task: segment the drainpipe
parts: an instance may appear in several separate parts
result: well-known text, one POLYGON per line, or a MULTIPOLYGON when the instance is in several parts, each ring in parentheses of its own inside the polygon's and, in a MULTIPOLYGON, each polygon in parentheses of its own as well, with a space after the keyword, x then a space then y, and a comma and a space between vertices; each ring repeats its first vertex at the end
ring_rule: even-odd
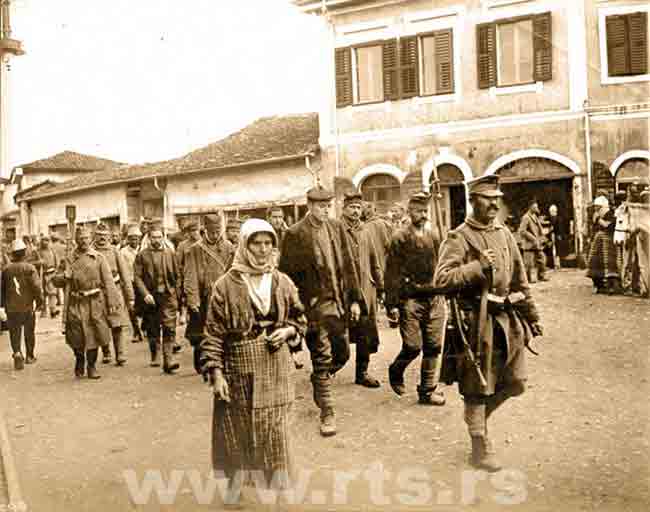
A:
MULTIPOLYGON (((587 169, 587 175, 588 189, 586 197, 589 205, 593 200, 593 171, 591 147, 590 124, 590 116, 588 110, 588 100, 585 100, 583 105, 584 111, 585 150, 587 169)), ((578 245, 578 250, 576 251, 577 263, 578 268, 584 268, 586 265, 583 254, 583 230, 585 222, 588 222, 587 210, 585 206, 581 226, 576 226, 576 241, 578 245)))

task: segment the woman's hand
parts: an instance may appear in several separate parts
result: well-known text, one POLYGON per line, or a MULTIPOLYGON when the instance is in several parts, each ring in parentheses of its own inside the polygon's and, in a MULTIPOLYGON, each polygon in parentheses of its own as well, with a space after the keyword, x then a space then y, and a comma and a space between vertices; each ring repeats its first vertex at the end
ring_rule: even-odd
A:
POLYGON ((217 399, 230 403, 229 387, 227 382, 220 369, 212 369, 210 375, 210 383, 213 389, 213 393, 217 399))
POLYGON ((267 341, 269 349, 272 353, 279 349, 283 343, 288 342, 288 340, 296 336, 296 329, 292 326, 287 326, 289 327, 279 328, 274 331, 267 337, 267 341))

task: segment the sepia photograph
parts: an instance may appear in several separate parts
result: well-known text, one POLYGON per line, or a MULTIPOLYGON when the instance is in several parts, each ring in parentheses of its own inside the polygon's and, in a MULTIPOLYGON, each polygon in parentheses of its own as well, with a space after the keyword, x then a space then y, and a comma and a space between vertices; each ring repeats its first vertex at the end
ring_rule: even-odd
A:
POLYGON ((359 512, 646 512, 650 505, 650 4, 645 0, 0 0, 0 512, 197 512, 217 510, 359 512))

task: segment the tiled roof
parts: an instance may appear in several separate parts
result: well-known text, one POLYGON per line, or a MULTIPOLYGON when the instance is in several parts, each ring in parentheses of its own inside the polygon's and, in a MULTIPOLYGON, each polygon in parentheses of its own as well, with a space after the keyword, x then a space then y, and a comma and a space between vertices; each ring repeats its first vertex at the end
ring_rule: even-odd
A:
POLYGON ((124 164, 107 159, 97 157, 78 153, 70 151, 64 151, 52 156, 32 162, 16 166, 15 168, 22 168, 23 170, 32 169, 55 169, 59 170, 92 171, 102 170, 108 168, 119 166, 124 164))
POLYGON ((16 198, 22 200, 31 199, 45 195, 49 196, 75 190, 93 188, 104 185, 147 178, 171 176, 196 171, 259 163, 278 158, 298 156, 317 151, 319 134, 318 117, 316 113, 278 116, 262 118, 221 140, 191 152, 180 158, 160 162, 119 167, 82 175, 44 190, 38 190, 17 194, 16 198))

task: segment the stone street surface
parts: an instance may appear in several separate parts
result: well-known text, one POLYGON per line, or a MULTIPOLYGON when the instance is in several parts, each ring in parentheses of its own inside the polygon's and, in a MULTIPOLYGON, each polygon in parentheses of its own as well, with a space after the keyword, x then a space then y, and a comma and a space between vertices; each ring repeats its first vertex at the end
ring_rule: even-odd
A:
MULTIPOLYGON (((491 435, 506 471, 492 475, 473 471, 467 464, 469 445, 462 414, 462 402, 455 387, 446 387, 447 405, 441 408, 417 406, 415 389, 420 367, 414 363, 406 375, 410 393, 398 399, 387 384, 387 366, 401 347, 398 332, 383 326, 381 351, 372 361, 371 370, 383 383, 378 391, 353 385, 353 360, 334 380, 339 435, 325 440, 318 435, 318 412, 311 398, 308 363, 297 375, 297 397, 294 410, 295 452, 299 480, 304 491, 296 510, 496 510, 510 504, 510 510, 592 510, 641 511, 650 510, 649 469, 649 363, 650 302, 635 298, 595 295, 582 271, 553 272, 551 282, 533 285, 545 328, 545 338, 536 342, 540 357, 529 357, 529 385, 526 394, 507 403, 490 422, 491 435)), ((72 354, 63 341, 58 320, 38 320, 37 364, 17 373, 12 368, 7 332, 0 353, 0 391, 24 500, 33 511, 219 510, 221 500, 209 477, 212 392, 192 370, 190 349, 185 343, 178 376, 166 376, 148 365, 147 344, 127 344, 129 363, 124 369, 100 364, 101 381, 74 380, 72 354), (158 494, 145 486, 161 484, 158 494)))

